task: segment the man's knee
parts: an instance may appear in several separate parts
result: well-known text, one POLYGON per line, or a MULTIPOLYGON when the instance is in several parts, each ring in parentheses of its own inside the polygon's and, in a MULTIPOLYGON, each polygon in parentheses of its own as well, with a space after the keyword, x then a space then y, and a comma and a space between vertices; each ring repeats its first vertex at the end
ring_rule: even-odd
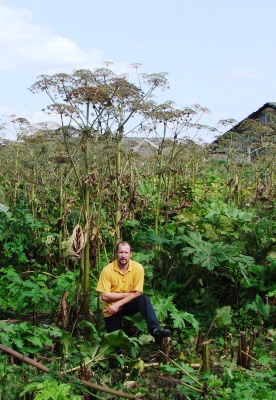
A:
POLYGON ((142 295, 138 297, 138 298, 141 304, 142 303, 146 304, 150 303, 150 299, 147 295, 143 294, 140 294, 142 295))
POLYGON ((134 299, 128 304, 124 307, 129 311, 130 310, 136 312, 140 311, 139 310, 146 308, 150 307, 151 306, 151 302, 149 297, 147 295, 141 294, 142 295, 138 296, 134 299))

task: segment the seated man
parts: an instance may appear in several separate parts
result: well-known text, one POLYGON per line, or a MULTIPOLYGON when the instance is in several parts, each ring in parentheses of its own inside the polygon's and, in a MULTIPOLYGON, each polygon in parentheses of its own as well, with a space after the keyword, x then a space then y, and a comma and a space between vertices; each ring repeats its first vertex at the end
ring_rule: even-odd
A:
POLYGON ((104 303, 103 311, 107 332, 111 332, 122 328, 123 317, 133 315, 139 311, 145 319, 147 323, 149 333, 155 337, 167 337, 172 335, 170 329, 162 329, 158 321, 152 306, 150 300, 147 296, 142 294, 143 290, 144 276, 144 269, 142 265, 130 259, 131 255, 131 248, 129 242, 122 242, 117 245, 116 253, 117 259, 103 268, 101 272, 96 291, 101 292, 101 298, 104 303))

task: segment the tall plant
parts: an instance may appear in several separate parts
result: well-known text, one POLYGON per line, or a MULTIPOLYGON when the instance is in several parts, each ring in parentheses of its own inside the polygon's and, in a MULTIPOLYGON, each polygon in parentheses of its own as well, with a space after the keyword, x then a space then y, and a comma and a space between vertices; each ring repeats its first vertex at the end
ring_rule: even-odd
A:
POLYGON ((121 147, 122 139, 128 132, 133 130, 133 126, 130 126, 130 119, 135 116, 140 119, 134 122, 137 126, 148 117, 143 111, 148 108, 148 103, 153 91, 158 87, 166 85, 166 77, 164 73, 147 75, 137 73, 138 81, 138 86, 132 83, 124 76, 119 76, 106 67, 94 71, 86 70, 78 70, 70 74, 61 73, 51 76, 41 76, 31 87, 31 92, 45 92, 52 102, 48 107, 49 112, 57 113, 60 117, 62 134, 64 139, 64 145, 75 173, 82 205, 81 212, 85 230, 85 245, 81 262, 83 273, 82 287, 83 291, 83 310, 85 317, 89 319, 89 288, 91 231, 93 223, 92 217, 100 210, 96 210, 97 188, 93 188, 93 174, 97 170, 95 150, 100 137, 106 135, 116 142, 115 182, 116 186, 115 198, 116 206, 114 217, 115 241, 118 242, 121 238, 121 192, 122 180, 121 147), (82 152, 82 163, 77 162, 79 155, 74 148, 80 144, 82 152), (145 90, 141 90, 142 78, 145 85, 145 90), (69 135, 74 127, 75 133, 69 135))
MULTIPOLYGON (((188 132, 195 137, 201 129, 210 129, 208 126, 199 124, 199 120, 203 114, 210 111, 196 104, 190 107, 185 107, 181 109, 174 108, 172 102, 168 101, 159 105, 152 104, 152 108, 148 110, 149 124, 143 129, 150 131, 155 138, 155 146, 157 147, 156 168, 155 172, 156 192, 155 221, 155 234, 159 233, 161 209, 165 207, 164 219, 166 228, 168 217, 168 207, 167 207, 172 189, 172 184, 173 178, 182 173, 180 165, 180 153, 185 151, 185 147, 188 147, 191 140, 187 140, 188 132)), ((194 163, 195 159, 193 152, 189 151, 189 163, 194 163)))

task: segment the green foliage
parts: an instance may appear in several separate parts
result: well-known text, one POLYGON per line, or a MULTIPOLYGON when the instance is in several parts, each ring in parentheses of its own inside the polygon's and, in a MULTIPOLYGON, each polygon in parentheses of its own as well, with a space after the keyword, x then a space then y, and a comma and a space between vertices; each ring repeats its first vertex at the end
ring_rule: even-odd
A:
POLYGON ((56 278, 52 277, 49 280, 48 286, 52 289, 52 294, 51 301, 53 305, 53 307, 57 307, 62 295, 65 291, 69 291, 68 301, 70 304, 72 300, 75 293, 79 277, 79 272, 77 271, 65 271, 67 272, 60 273, 56 278))
POLYGON ((183 239, 189 246, 182 250, 182 255, 187 257, 191 255, 193 264, 206 268, 211 271, 220 266, 224 266, 228 267, 229 275, 232 276, 231 270, 234 269, 240 273, 247 282, 248 280, 247 273, 247 267, 251 267, 254 263, 254 259, 252 257, 241 254, 237 246, 221 243, 213 243, 206 241, 204 241, 201 234, 197 232, 190 232, 188 236, 184 236, 183 239))
MULTIPOLYGON (((275 270, 273 201, 272 197, 273 159, 259 158, 251 163, 239 165, 230 157, 222 162, 208 159, 205 149, 195 145, 166 141, 162 161, 158 150, 153 158, 142 159, 135 154, 125 157, 129 149, 123 145, 121 173, 114 170, 115 148, 118 144, 116 133, 107 131, 104 138, 93 132, 86 137, 90 141, 85 154, 83 140, 79 140, 80 131, 67 127, 64 131, 78 177, 73 174, 65 152, 60 131, 52 132, 56 140, 48 136, 32 137, 10 145, 0 149, 1 165, 8 165, 0 176, 1 192, 0 215, 0 310, 6 319, 16 319, 0 323, 0 342, 33 358, 45 357, 42 362, 48 365, 51 371, 71 369, 72 376, 92 371, 93 379, 107 385, 122 389, 125 380, 135 379, 140 393, 144 394, 145 400, 188 399, 257 399, 272 400, 273 377, 271 371, 273 360, 272 348, 273 338, 272 330, 268 330, 275 314, 275 270), (122 230, 123 239, 133 243, 133 258, 145 266, 145 290, 150 296, 160 322, 173 330, 170 356, 179 366, 169 362, 159 367, 145 368, 146 363, 160 361, 159 346, 146 331, 146 323, 138 315, 130 317, 135 327, 130 338, 121 331, 105 334, 94 288, 99 269, 113 257, 115 225, 122 230), (90 286, 90 319, 82 322, 82 300, 83 264, 66 260, 57 248, 70 233, 73 227, 86 221, 83 200, 84 185, 89 186, 89 197, 93 202, 87 212, 91 226, 90 271, 94 281, 90 286), (205 335, 215 316, 215 325, 209 334, 211 350, 211 374, 196 373, 187 363, 201 363, 201 355, 194 351, 199 325, 205 335), (260 337, 256 338, 249 371, 236 367, 237 334, 240 329, 249 332, 258 330, 260 337), (183 383, 194 384, 193 378, 185 376, 184 369, 206 386, 204 395, 184 387, 183 383), (57 313, 69 313, 67 330, 56 329, 57 313), (38 328, 27 322, 16 322, 18 318, 29 321, 31 317, 40 321, 38 328), (14 154, 20 169, 22 176, 14 176, 14 154), (231 346, 221 329, 231 331, 231 346), (69 295, 63 305, 59 302, 66 291, 69 295), (108 163, 102 163, 102 155, 107 155, 108 163)), ((7 356, 0 354, 0 399, 17 400, 20 394, 37 399, 77 399, 80 392, 75 384, 43 377, 26 364, 17 365, 7 356)), ((78 71, 78 88, 85 86, 87 71, 78 71)), ((100 83, 99 75, 95 75, 95 82, 100 83)), ((113 79, 107 74, 103 81, 113 79)), ((86 105, 75 98, 76 104, 86 105)))
POLYGON ((155 255, 153 251, 151 251, 144 253, 140 252, 136 252, 134 253, 132 258, 136 261, 140 263, 144 266, 145 278, 145 283, 147 284, 153 277, 153 271, 152 264, 154 261, 154 257, 155 255))
POLYGON ((23 380, 22 373, 24 374, 24 367, 12 364, 8 356, 0 353, 0 396, 1 400, 8 400, 13 399, 15 400, 19 398, 20 393, 23 389, 25 385, 24 378, 23 380))
POLYGON ((274 382, 273 378, 269 372, 257 372, 243 371, 236 369, 225 368, 223 379, 213 375, 210 376, 207 381, 207 385, 209 389, 209 394, 205 397, 208 399, 215 399, 219 397, 224 399, 231 400, 234 398, 240 400, 274 400, 273 388, 274 382))
POLYGON ((267 262, 264 263, 264 265, 256 265, 251 268, 252 275, 249 286, 247 287, 254 287, 259 290, 260 290, 265 293, 269 291, 273 291, 275 286, 276 272, 276 260, 270 257, 267 257, 267 262))
POLYGON ((20 396, 22 396, 27 393, 35 393, 34 400, 68 400, 69 397, 72 400, 81 400, 81 396, 77 395, 72 395, 72 388, 70 384, 60 383, 54 380, 46 380, 43 382, 39 382, 35 383, 27 384, 24 390, 20 396))
POLYGON ((138 339, 129 337, 121 330, 117 330, 119 331, 109 333, 104 336, 105 340, 112 350, 113 352, 113 349, 118 348, 130 350, 132 357, 133 357, 137 356, 139 349, 138 347, 140 343, 138 339))
POLYGON ((40 274, 36 276, 30 275, 27 279, 23 279, 23 275, 19 275, 11 265, 7 268, 2 268, 0 271, 0 308, 4 311, 12 310, 18 313, 33 311, 44 311, 48 309, 52 302, 52 291, 46 286, 47 276, 40 274))
MULTIPOLYGON (((89 363, 89 366, 94 369, 98 366, 105 368, 107 367, 109 358, 115 358, 121 365, 124 363, 124 359, 117 356, 118 351, 124 351, 130 354, 131 358, 135 358, 139 352, 139 348, 142 342, 138 339, 134 337, 133 338, 129 337, 121 330, 110 333, 107 333, 101 338, 94 326, 94 330, 89 341, 82 338, 75 338, 68 332, 62 330, 60 341, 63 348, 63 356, 66 362, 70 362, 74 366, 80 363, 89 363)), ((81 327, 88 326, 86 321, 78 325, 81 327)))
POLYGON ((205 220, 208 221, 214 225, 223 225, 227 223, 227 221, 231 222, 233 227, 233 224, 245 225, 252 221, 253 216, 253 212, 244 211, 238 208, 232 204, 227 204, 221 201, 214 201, 207 205, 205 209, 205 220))
POLYGON ((58 337, 62 335, 59 328, 50 326, 36 327, 26 322, 22 322, 17 324, 13 324, 2 321, 0 323, 0 339, 1 343, 11 348, 16 348, 20 352, 26 355, 39 352, 44 351, 46 347, 53 345, 52 337, 58 337))
POLYGON ((186 327, 186 322, 192 325, 197 332, 199 328, 199 323, 193 315, 187 312, 182 311, 178 310, 173 302, 173 295, 166 298, 160 297, 162 296, 158 296, 152 298, 155 310, 159 320, 164 323, 167 318, 172 319, 173 327, 181 330, 186 327))
POLYGON ((34 264, 35 252, 39 246, 39 242, 36 237, 36 232, 40 231, 44 236, 49 234, 44 231, 49 228, 39 221, 35 219, 23 209, 18 208, 13 212, 0 213, 0 249, 2 256, 0 265, 7 266, 8 264, 17 265, 19 270, 21 266, 29 264, 34 264))
POLYGON ((222 328, 224 329, 230 326, 232 322, 232 311, 230 306, 225 306, 216 310, 216 325, 218 328, 222 328))
POLYGON ((54 276, 42 273, 30 274, 20 274, 15 271, 14 267, 8 266, 9 267, 0 269, 0 307, 3 312, 9 313, 13 312, 17 315, 29 312, 44 312, 56 310, 59 304, 61 297, 65 291, 69 291, 68 301, 72 301, 75 292, 78 276, 77 272, 68 271, 59 275, 56 280, 54 276))
POLYGON ((263 320, 268 320, 269 318, 270 311, 270 307, 268 304, 264 304, 260 296, 258 295, 257 294, 255 300, 251 303, 247 304, 245 308, 247 310, 252 310, 260 314, 265 319, 263 320))

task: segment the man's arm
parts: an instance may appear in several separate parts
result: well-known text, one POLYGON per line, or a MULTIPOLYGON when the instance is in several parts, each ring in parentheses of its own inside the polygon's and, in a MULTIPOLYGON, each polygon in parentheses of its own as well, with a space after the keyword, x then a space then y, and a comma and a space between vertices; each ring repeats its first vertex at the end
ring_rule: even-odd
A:
MULTIPOLYGON (((126 293, 118 293, 116 294, 122 295, 126 295, 115 303, 113 304, 108 306, 107 312, 110 316, 118 312, 122 306, 128 303, 134 299, 135 298, 141 295, 141 292, 135 291, 136 292, 126 293)), ((116 293, 103 293, 106 295, 113 295, 116 293)))
POLYGON ((110 293, 106 292, 102 292, 104 293, 101 293, 101 298, 103 301, 110 302, 117 301, 122 299, 126 297, 130 294, 129 292, 121 293, 116 293, 114 292, 110 293))

